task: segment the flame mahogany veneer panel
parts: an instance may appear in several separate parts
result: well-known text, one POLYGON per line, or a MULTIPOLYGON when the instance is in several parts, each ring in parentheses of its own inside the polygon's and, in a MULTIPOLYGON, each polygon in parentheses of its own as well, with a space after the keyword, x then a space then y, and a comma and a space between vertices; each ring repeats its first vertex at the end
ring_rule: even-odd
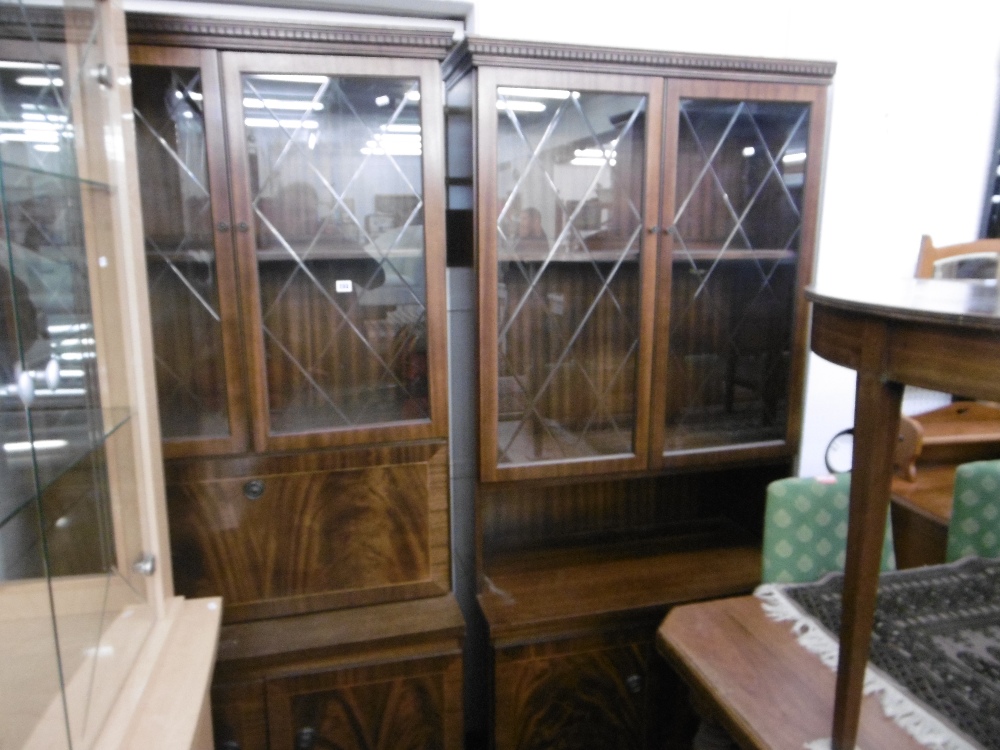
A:
POLYGON ((168 506, 177 592, 189 596, 222 595, 227 622, 447 593, 449 587, 447 481, 447 449, 441 444, 345 451, 284 457, 191 461, 168 472, 168 506), (252 500, 256 488, 261 495, 252 500))

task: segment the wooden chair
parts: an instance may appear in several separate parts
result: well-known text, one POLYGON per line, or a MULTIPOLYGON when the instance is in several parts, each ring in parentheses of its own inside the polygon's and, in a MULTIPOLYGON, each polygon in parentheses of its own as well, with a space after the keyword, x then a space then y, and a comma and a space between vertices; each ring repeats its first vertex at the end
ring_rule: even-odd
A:
MULTIPOLYGON (((827 573, 843 570, 846 551, 846 538, 851 474, 845 473, 827 477, 782 479, 771 483, 767 490, 762 557, 762 579, 764 583, 809 582, 817 580, 827 573)), ((881 566, 882 571, 896 568, 891 524, 886 523, 881 566)))
POLYGON ((948 530, 946 560, 950 562, 971 555, 982 557, 1000 557, 1000 460, 987 460, 966 463, 959 466, 955 475, 953 506, 948 530))
POLYGON ((1000 255, 1000 239, 987 239, 941 247, 935 247, 930 236, 922 236, 915 278, 995 278, 997 274, 997 260, 1000 255))

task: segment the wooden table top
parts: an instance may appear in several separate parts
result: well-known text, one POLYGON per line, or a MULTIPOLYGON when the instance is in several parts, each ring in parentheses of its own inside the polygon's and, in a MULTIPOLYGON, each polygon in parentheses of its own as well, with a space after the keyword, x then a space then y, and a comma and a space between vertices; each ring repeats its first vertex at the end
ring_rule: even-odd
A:
MULTIPOLYGON (((657 632, 657 647, 695 691, 695 700, 710 710, 744 750, 801 750, 804 743, 830 737, 836 673, 796 642, 791 630, 792 623, 770 621, 755 597, 745 596, 676 607, 671 611, 657 632)), ((859 750, 921 750, 922 746, 883 714, 877 697, 863 699, 858 737, 859 750)))
POLYGON ((917 322, 954 324, 979 328, 988 328, 1000 331, 1000 298, 995 280, 879 279, 853 282, 848 286, 820 285, 806 289, 807 298, 828 308, 878 315, 882 318, 917 322))

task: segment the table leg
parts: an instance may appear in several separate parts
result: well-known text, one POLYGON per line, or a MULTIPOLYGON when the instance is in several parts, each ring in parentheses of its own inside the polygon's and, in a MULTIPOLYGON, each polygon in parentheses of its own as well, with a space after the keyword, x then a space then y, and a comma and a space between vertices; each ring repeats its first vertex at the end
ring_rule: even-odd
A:
POLYGON ((862 356, 866 360, 859 369, 856 391, 854 446, 840 644, 832 736, 832 750, 852 750, 856 743, 865 669, 868 660, 885 526, 888 511, 895 444, 899 427, 899 417, 903 388, 902 384, 881 381, 881 332, 872 331, 862 356))

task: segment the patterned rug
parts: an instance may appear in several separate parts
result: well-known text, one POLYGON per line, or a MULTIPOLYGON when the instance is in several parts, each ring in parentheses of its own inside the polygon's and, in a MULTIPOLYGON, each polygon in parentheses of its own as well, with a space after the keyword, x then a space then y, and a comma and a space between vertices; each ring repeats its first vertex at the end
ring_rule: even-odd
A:
MULTIPOLYGON (((881 575, 865 693, 879 693, 885 712, 925 746, 943 750, 1000 749, 1000 560, 967 558, 952 564, 885 573, 881 575)), ((770 617, 779 620, 793 620, 799 642, 836 670, 843 574, 832 574, 814 584, 768 584, 756 591, 770 617)))

